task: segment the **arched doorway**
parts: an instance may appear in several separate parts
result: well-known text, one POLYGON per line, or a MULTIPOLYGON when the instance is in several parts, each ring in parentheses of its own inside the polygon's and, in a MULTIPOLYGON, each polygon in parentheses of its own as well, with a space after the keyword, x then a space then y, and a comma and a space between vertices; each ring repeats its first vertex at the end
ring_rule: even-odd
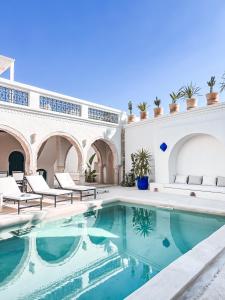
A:
POLYGON ((19 171, 24 172, 24 154, 19 151, 13 151, 9 156, 8 163, 9 161, 9 175, 12 175, 12 172, 15 171, 19 171))
POLYGON ((0 171, 7 171, 11 173, 14 170, 25 171, 26 175, 30 173, 32 169, 32 156, 31 149, 28 143, 25 139, 20 133, 13 129, 7 127, 3 125, 0 125, 0 171), (9 157, 11 153, 13 156, 9 157), (9 166, 10 161, 11 165, 9 166))
POLYGON ((81 148, 78 143, 73 137, 68 135, 64 133, 53 133, 44 139, 40 144, 38 148, 37 155, 37 170, 43 169, 46 171, 48 184, 52 186, 54 185, 54 173, 59 172, 70 171, 66 169, 66 165, 73 164, 73 161, 67 162, 66 164, 67 158, 71 148, 75 151, 77 159, 76 171, 79 172, 81 171, 82 161, 82 155, 81 148))
POLYGON ((103 139, 96 139, 91 145, 87 153, 86 165, 88 163, 93 154, 96 154, 92 163, 92 170, 96 170, 96 181, 97 183, 106 184, 114 184, 118 183, 118 174, 116 174, 116 172, 115 168, 117 164, 117 157, 115 148, 112 144, 107 141, 103 139))

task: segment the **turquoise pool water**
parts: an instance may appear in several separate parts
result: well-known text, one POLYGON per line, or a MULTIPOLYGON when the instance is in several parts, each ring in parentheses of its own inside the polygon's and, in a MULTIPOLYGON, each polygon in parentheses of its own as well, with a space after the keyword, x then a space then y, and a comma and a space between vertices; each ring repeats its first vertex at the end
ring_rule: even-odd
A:
POLYGON ((33 300, 31 299, 54 300, 64 299, 97 300, 103 299, 112 300, 123 299, 144 284, 169 264, 225 224, 225 218, 217 216, 146 207, 115 204, 96 211, 91 211, 84 214, 46 223, 41 223, 21 229, 7 232, 0 232, 0 299, 9 300, 22 299, 33 300))

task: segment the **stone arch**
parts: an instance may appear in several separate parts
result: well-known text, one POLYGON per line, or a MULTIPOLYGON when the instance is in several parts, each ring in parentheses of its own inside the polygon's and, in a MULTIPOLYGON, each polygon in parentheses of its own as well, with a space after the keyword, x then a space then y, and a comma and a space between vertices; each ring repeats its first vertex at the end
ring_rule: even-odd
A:
POLYGON ((118 183, 119 179, 118 160, 118 152, 114 143, 111 141, 105 138, 101 137, 95 137, 88 143, 87 148, 87 152, 92 146, 95 151, 96 152, 99 163, 99 168, 101 171, 100 177, 101 183, 114 183, 114 184, 118 183), (105 151, 104 155, 103 153, 100 146, 101 144, 106 146, 107 147, 109 151, 105 151), (109 162, 111 166, 108 166, 107 165, 107 161, 109 162), (109 173, 107 176, 107 172, 111 172, 110 176, 109 173), (103 178, 106 177, 105 181, 103 178), (106 174, 102 174, 104 173, 104 170, 106 174))
POLYGON ((24 152, 25 164, 25 173, 28 174, 32 173, 32 168, 33 162, 32 155, 32 151, 31 147, 29 143, 23 135, 22 133, 11 127, 4 125, 0 124, 0 130, 5 132, 15 138, 20 144, 24 152))
MULTIPOLYGON (((65 132, 57 131, 58 132, 54 132, 50 133, 43 138, 42 138, 37 147, 36 151, 36 155, 37 165, 40 151, 42 151, 45 146, 45 145, 51 138, 58 137, 65 139, 70 145, 76 149, 76 151, 78 158, 78 169, 82 174, 83 162, 83 152, 82 148, 80 144, 74 136, 65 132)), ((65 167, 66 156, 68 153, 68 151, 71 147, 68 145, 69 146, 65 153, 64 158, 64 165, 65 167)), ((63 170, 57 170, 60 171, 65 171, 63 170)))
MULTIPOLYGON (((215 174, 211 173, 206 169, 207 164, 209 167, 208 169, 214 169, 210 166, 214 161, 209 158, 213 157, 216 159, 220 159, 224 160, 225 165, 225 144, 216 137, 207 133, 193 133, 188 135, 187 135, 178 140, 172 148, 169 154, 168 166, 169 172, 169 181, 173 182, 175 174, 179 173, 179 169, 183 170, 179 163, 182 158, 181 156, 183 155, 187 161, 190 167, 190 171, 189 174, 183 174, 186 175, 212 175, 214 176, 223 175, 223 171, 218 168, 218 170, 215 169, 215 174), (191 169, 197 174, 191 174, 191 169), (188 155, 188 149, 190 150, 188 155), (208 156, 208 161, 206 160, 208 156), (224 159, 222 158, 224 155, 224 159), (203 163, 205 160, 205 164, 203 163)), ((225 173, 225 167, 224 170, 225 173)))

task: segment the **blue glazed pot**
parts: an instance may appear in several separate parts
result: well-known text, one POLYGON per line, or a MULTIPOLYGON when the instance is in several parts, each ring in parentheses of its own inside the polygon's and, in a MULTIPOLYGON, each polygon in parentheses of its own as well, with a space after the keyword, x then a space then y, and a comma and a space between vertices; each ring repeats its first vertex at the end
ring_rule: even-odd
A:
POLYGON ((137 185, 139 190, 147 190, 149 186, 148 177, 149 176, 144 176, 142 177, 138 177, 137 180, 137 185))

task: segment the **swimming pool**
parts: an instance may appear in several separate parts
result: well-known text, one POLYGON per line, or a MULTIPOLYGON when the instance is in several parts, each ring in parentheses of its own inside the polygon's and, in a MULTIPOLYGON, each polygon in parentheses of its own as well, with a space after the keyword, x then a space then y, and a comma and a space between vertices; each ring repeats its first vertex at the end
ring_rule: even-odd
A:
POLYGON ((45 300, 72 299, 84 300, 89 299, 122 299, 140 287, 176 259, 191 249, 197 244, 225 224, 225 218, 220 216, 201 214, 143 206, 136 206, 124 203, 107 206, 101 209, 92 211, 79 215, 54 221, 41 223, 37 225, 7 232, 0 233, 0 299, 8 300, 21 299, 41 299, 45 300))

